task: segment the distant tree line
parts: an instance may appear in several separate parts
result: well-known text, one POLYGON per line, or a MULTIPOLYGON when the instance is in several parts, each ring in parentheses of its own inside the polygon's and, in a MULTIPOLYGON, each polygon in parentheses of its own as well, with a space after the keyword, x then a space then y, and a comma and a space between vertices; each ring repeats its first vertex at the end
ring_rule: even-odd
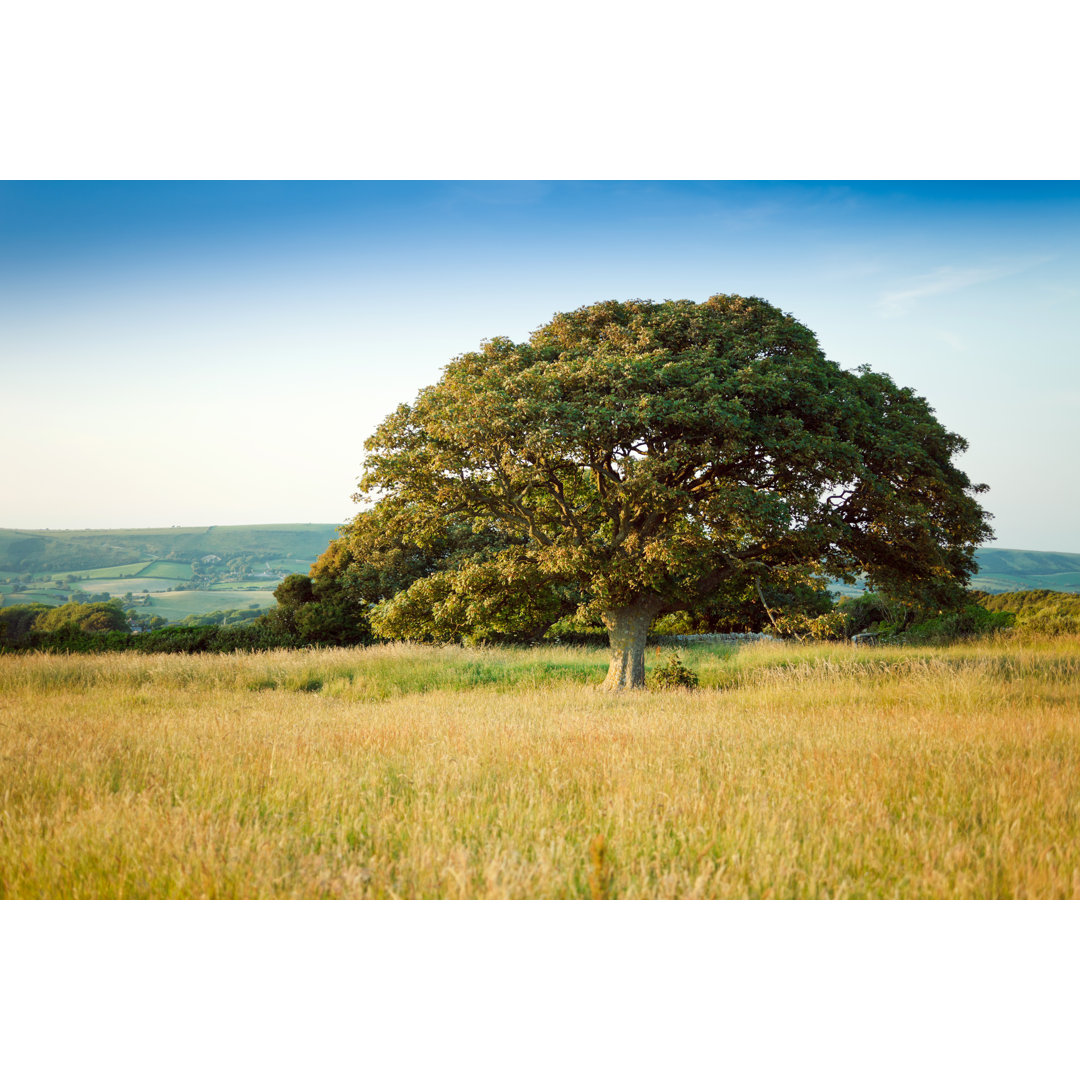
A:
MULTIPOLYGON (((227 624, 222 620, 205 624, 167 625, 140 632, 132 632, 131 618, 117 603, 69 604, 51 608, 41 604, 0 607, 0 651, 35 651, 77 653, 122 651, 178 653, 253 651, 304 645, 303 641, 293 635, 279 634, 266 620, 250 619, 242 624, 227 624)), ((212 619, 215 613, 203 618, 212 619)))

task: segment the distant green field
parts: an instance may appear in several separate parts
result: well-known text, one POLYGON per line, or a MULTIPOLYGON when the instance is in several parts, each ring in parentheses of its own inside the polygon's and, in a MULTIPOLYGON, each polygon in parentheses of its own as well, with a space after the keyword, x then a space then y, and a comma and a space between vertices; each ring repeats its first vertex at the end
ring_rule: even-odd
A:
POLYGON ((93 582, 92 590, 86 591, 107 592, 114 597, 120 597, 127 593, 138 594, 145 592, 162 592, 170 589, 178 583, 173 579, 135 576, 121 579, 100 579, 93 582))
POLYGON ((1080 572, 1069 572, 1060 574, 1042 575, 1033 578, 1035 587, 1057 591, 1080 592, 1080 572))
POLYGON ((1045 575, 1073 571, 1080 571, 1080 554, 985 547, 978 550, 977 557, 981 573, 1014 575, 1027 574, 1045 575))
POLYGON ((1077 591, 1080 587, 1080 555, 1060 552, 1048 552, 998 548, 980 548, 977 554, 979 572, 973 580, 973 587, 990 592, 1001 592, 1043 588, 1058 591, 1077 591))
POLYGON ((130 577, 137 576, 148 564, 144 562, 137 562, 115 566, 101 567, 96 569, 76 571, 78 577, 89 579, 130 577))
MULTIPOLYGON (((138 579, 137 587, 129 580, 112 582, 94 582, 100 591, 110 591, 117 600, 129 591, 138 597, 145 588, 150 594, 148 603, 137 603, 136 610, 142 615, 158 615, 170 622, 179 621, 192 614, 201 615, 220 610, 247 609, 256 604, 260 610, 270 610, 276 603, 271 589, 241 586, 177 592, 166 591, 175 583, 164 579, 138 579)), ((0 591, 0 606, 8 607, 38 603, 55 606, 65 601, 66 597, 57 592, 31 588, 18 593, 10 592, 10 586, 1 586, 0 591)))
POLYGON ((277 581, 264 581, 250 582, 224 582, 212 584, 206 591, 216 592, 221 591, 271 591, 277 587, 277 581))
POLYGON ((310 572, 310 568, 315 559, 308 560, 300 559, 293 560, 285 559, 268 560, 273 569, 280 570, 287 574, 297 573, 306 575, 310 572))
POLYGON ((271 590, 235 590, 205 590, 162 593, 153 594, 148 604, 139 606, 139 613, 144 614, 158 615, 172 622, 179 621, 189 615, 201 615, 220 610, 249 609, 254 603, 261 609, 269 609, 276 604, 271 590))
POLYGON ((193 571, 190 563, 171 561, 157 560, 146 565, 139 573, 138 577, 169 579, 173 581, 186 581, 192 579, 193 571))
MULTIPOLYGON (((1080 592, 1080 554, 1045 552, 1011 549, 980 548, 977 553, 979 571, 971 580, 971 588, 990 593, 997 593, 1041 589, 1066 592, 1080 592)), ((843 596, 856 596, 865 591, 864 584, 848 585, 832 581, 829 586, 831 592, 843 596)))
POLYGON ((19 593, 13 593, 7 592, 0 595, 4 606, 10 607, 40 603, 55 606, 63 602, 64 598, 57 592, 41 590, 29 590, 19 593))
POLYGON ((1080 572, 1065 572, 1053 574, 1025 574, 1021 575, 979 574, 972 579, 972 588, 993 593, 1019 591, 1033 589, 1045 589, 1064 592, 1080 592, 1080 572))

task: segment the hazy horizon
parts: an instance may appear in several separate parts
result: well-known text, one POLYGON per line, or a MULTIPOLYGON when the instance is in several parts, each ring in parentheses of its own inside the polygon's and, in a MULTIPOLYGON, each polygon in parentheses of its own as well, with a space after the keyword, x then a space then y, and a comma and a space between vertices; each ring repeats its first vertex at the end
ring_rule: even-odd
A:
POLYGON ((0 510, 0 526, 27 529, 166 528, 176 524, 338 523, 351 517, 364 440, 390 411, 436 379, 444 363, 495 335, 521 340, 553 314, 608 298, 703 299, 719 291, 763 296, 815 330, 828 357, 845 367, 867 364, 925 395, 943 423, 971 443, 960 464, 976 483, 987 483, 997 547, 1072 553, 1080 549, 1080 502, 1063 477, 1073 456, 1079 334, 1071 317, 1080 293, 1080 185, 1070 182, 663 182, 91 182, 0 183, 0 352, 4 407, 0 448, 10 463, 0 510))

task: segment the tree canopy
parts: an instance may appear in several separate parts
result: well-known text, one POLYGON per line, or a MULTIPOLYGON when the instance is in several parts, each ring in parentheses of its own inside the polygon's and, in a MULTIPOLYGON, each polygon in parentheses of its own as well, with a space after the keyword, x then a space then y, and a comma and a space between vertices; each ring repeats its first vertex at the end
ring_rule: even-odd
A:
POLYGON ((85 603, 69 602, 39 613, 34 622, 33 629, 40 632, 53 632, 69 629, 95 633, 115 630, 124 631, 128 630, 128 618, 116 602, 103 602, 85 603))
POLYGON ((796 319, 761 299, 719 294, 704 301, 607 301, 555 316, 522 344, 498 336, 449 363, 440 381, 388 417, 369 440, 359 497, 375 498, 401 534, 421 550, 446 533, 447 522, 463 522, 485 541, 456 565, 418 579, 388 604, 498 603, 507 592, 600 615, 613 645, 608 687, 642 686, 645 632, 662 611, 702 604, 725 581, 796 569, 848 579, 863 573, 872 588, 945 602, 975 570, 974 548, 991 535, 974 486, 952 460, 967 444, 942 426, 923 397, 866 367, 851 372, 826 359, 813 333, 796 319))

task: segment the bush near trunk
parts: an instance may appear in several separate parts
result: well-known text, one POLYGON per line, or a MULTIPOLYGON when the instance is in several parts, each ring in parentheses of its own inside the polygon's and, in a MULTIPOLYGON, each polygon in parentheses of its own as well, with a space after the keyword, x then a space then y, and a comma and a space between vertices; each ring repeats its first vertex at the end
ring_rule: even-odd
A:
POLYGON ((698 684, 698 675, 691 670, 686 668, 677 652, 672 652, 664 664, 653 671, 650 678, 651 684, 654 689, 674 689, 678 688, 691 689, 696 688, 698 684))

